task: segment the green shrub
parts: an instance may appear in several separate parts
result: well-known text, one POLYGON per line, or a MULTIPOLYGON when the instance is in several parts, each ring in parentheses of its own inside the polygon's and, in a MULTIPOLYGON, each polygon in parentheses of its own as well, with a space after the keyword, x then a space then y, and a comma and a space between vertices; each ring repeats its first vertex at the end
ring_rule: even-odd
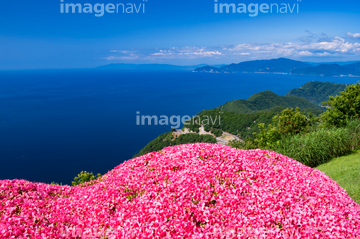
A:
POLYGON ((228 146, 239 149, 246 149, 244 150, 254 149, 258 148, 257 144, 253 141, 255 140, 250 138, 244 141, 234 140, 229 142, 228 145, 228 146))
POLYGON ((246 143, 242 141, 236 140, 231 140, 233 141, 229 141, 228 146, 239 149, 247 149, 246 147, 246 143))
POLYGON ((263 149, 267 149, 274 148, 281 138, 281 136, 280 132, 277 127, 273 126, 272 124, 266 125, 265 123, 261 123, 260 125, 259 123, 259 134, 255 133, 254 134, 255 138, 254 140, 254 144, 259 148, 263 149))
POLYGON ((61 183, 53 182, 52 181, 50 185, 58 185, 59 186, 63 184, 61 183))
POLYGON ((78 176, 74 178, 74 181, 72 181, 72 185, 74 186, 82 184, 86 182, 90 182, 90 181, 98 179, 100 176, 101 178, 101 174, 97 174, 95 177, 92 172, 90 173, 86 171, 81 171, 79 175, 78 173, 78 176))

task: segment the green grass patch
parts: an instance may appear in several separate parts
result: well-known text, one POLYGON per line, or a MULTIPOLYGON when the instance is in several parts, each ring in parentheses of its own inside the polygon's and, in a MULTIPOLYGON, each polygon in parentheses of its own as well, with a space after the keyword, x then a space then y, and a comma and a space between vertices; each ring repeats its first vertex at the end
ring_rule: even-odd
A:
POLYGON ((308 166, 313 167, 329 162, 331 159, 350 154, 356 150, 358 150, 360 146, 360 120, 355 120, 348 123, 345 127, 339 128, 321 128, 317 129, 313 132, 291 136, 281 139, 276 147, 271 149, 277 152, 290 157, 308 166))
POLYGON ((336 158, 327 163, 321 165, 316 168, 323 172, 339 184, 342 188, 346 189, 348 194, 352 198, 358 203, 360 204, 360 150, 355 153, 347 156, 336 158))

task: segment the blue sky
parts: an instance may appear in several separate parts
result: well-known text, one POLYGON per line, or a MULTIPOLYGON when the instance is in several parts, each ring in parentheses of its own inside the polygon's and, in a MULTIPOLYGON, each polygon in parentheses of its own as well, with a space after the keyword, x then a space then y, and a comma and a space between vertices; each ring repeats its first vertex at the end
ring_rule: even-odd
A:
MULTIPOLYGON (((60 14, 60 0, 12 0, 2 2, 0 10, 0 69, 32 69, 93 67, 111 63, 163 63, 187 65, 202 64, 217 64, 237 62, 248 60, 286 57, 297 60, 323 62, 328 61, 351 61, 360 60, 360 2, 352 0, 335 1, 311 0, 302 0, 299 4, 301 12, 290 14, 261 14, 253 18, 246 14, 214 14, 214 0, 184 0, 180 1, 140 0, 64 0, 65 3, 104 3, 145 4, 145 13, 138 14, 106 13, 101 17, 96 17, 90 13, 60 14)), ((219 3, 251 4, 276 3, 297 4, 297 0, 219 0, 219 3)))

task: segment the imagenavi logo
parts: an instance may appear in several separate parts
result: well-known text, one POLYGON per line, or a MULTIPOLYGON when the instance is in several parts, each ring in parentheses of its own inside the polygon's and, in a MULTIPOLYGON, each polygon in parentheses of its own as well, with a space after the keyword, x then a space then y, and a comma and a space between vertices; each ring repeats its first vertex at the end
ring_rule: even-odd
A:
POLYGON ((222 0, 214 0, 214 13, 219 14, 247 14, 251 17, 257 17, 260 13, 265 14, 292 14, 300 12, 300 6, 301 0, 293 0, 296 2, 290 3, 246 3, 248 4, 242 3, 236 3, 222 2, 222 0))
POLYGON ((92 14, 96 17, 101 17, 107 14, 144 14, 146 9, 146 2, 149 0, 141 0, 137 3, 129 3, 131 2, 125 3, 78 3, 68 2, 65 0, 60 0, 60 14, 92 14))
POLYGON ((142 115, 139 110, 136 113, 136 125, 138 126, 142 126, 149 125, 147 126, 155 125, 166 126, 171 125, 171 128, 180 129, 178 128, 182 125, 197 124, 206 125, 210 125, 221 124, 221 116, 214 116, 216 117, 205 115, 201 116, 201 117, 197 115, 190 117, 192 116, 186 115, 182 116, 178 115, 170 115, 172 116, 163 115, 159 116, 155 115, 142 115))

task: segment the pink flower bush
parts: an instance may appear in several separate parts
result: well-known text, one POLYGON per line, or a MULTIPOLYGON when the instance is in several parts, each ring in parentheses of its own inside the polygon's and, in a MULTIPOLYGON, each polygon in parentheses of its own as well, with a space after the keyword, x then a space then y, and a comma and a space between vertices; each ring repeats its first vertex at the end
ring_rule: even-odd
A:
POLYGON ((353 201, 344 190, 322 172, 305 166, 285 156, 269 151, 260 150, 244 151, 220 145, 208 144, 190 144, 172 147, 127 161, 105 175, 96 182, 76 187, 49 185, 18 180, 8 180, 0 181, 0 238, 155 238, 360 238, 360 206, 353 201))

